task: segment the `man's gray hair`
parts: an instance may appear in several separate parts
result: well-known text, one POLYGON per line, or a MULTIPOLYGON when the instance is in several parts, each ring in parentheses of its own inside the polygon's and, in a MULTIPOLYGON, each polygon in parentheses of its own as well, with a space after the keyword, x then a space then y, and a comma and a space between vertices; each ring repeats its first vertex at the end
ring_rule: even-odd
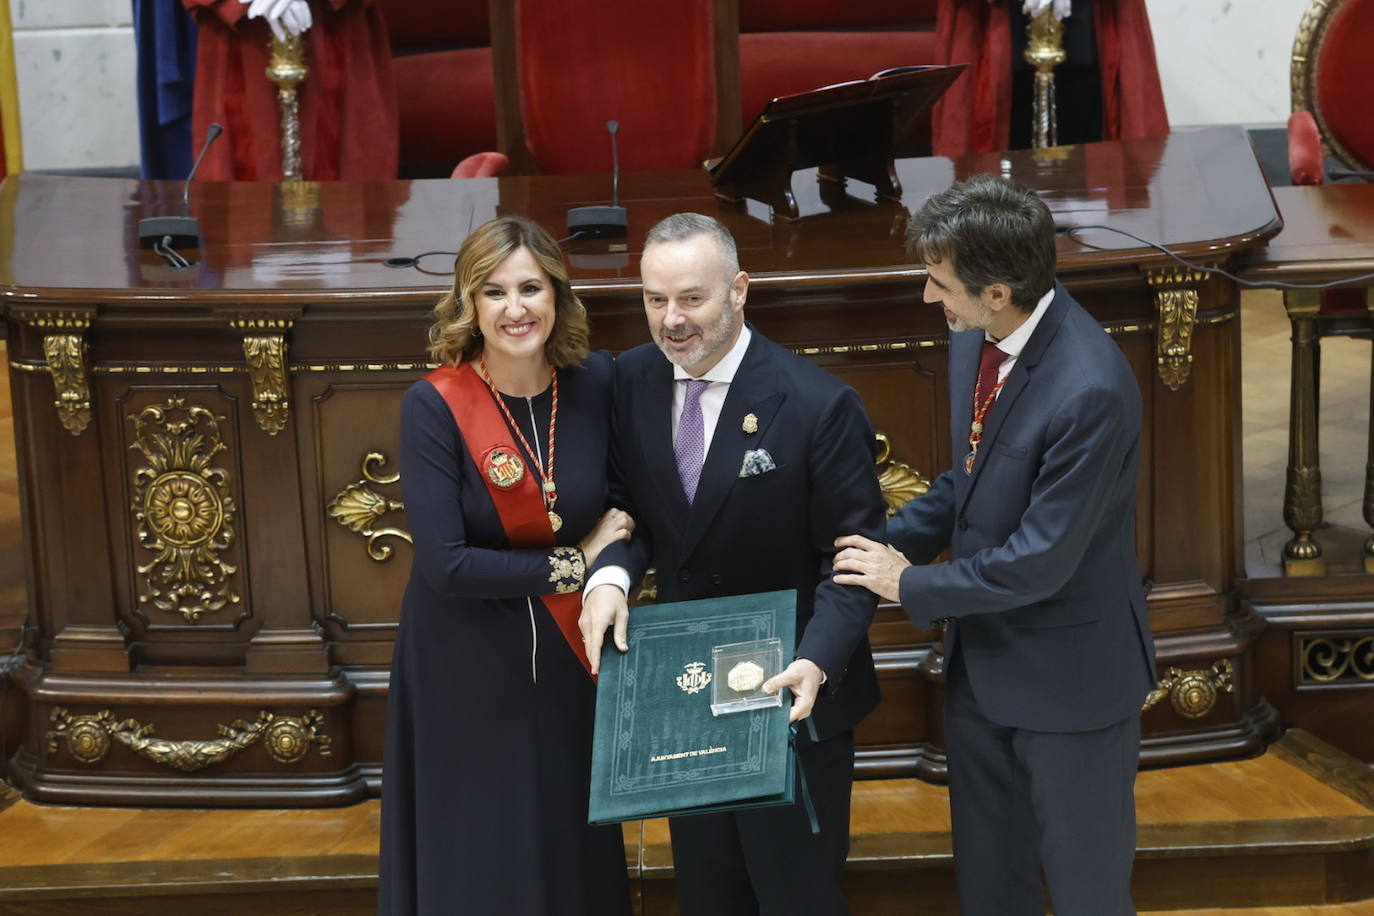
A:
POLYGON ((716 219, 699 213, 681 212, 662 219, 651 228, 646 235, 643 248, 647 250, 653 243, 682 241, 700 235, 706 235, 714 241, 722 258, 727 283, 733 280, 740 270, 736 244, 729 230, 716 219))

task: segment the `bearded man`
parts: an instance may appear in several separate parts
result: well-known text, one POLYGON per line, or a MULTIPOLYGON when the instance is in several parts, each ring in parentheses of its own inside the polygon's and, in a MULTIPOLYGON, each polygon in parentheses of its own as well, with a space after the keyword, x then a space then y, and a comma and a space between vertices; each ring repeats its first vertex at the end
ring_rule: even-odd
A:
POLYGON ((659 600, 676 601, 796 589, 798 645, 791 665, 763 686, 771 692, 787 685, 794 695, 791 718, 798 726, 797 756, 819 820, 815 834, 801 800, 791 805, 670 819, 680 910, 740 916, 848 913, 838 882, 847 855, 854 726, 877 705, 879 693, 866 633, 877 602, 865 589, 835 584, 830 574, 836 538, 859 529, 881 538, 886 510, 874 471, 875 435, 856 392, 821 369, 767 340, 742 318, 749 283, 728 230, 712 218, 685 212, 663 219, 647 235, 641 262, 644 304, 653 343, 630 350, 617 359, 612 426, 611 500, 637 520, 633 539, 604 550, 586 589, 581 626, 596 671, 607 629, 613 627, 616 648, 626 652, 627 592, 651 564, 656 568, 659 600))

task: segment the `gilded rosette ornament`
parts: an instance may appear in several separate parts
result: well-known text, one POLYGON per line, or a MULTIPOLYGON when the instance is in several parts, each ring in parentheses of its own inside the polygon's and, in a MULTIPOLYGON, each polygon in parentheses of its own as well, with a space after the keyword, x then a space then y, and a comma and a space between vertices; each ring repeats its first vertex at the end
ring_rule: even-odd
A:
POLYGON ((112 713, 107 709, 95 715, 81 716, 71 716, 65 708, 55 707, 49 716, 54 728, 48 732, 48 753, 53 754, 58 752, 59 742, 63 743, 71 757, 83 763, 92 764, 100 761, 107 754, 110 744, 109 732, 113 723, 112 713))
POLYGON ((268 754, 279 763, 292 764, 302 760, 312 745, 318 745, 320 756, 329 757, 331 738, 323 733, 324 717, 316 710, 311 710, 303 717, 277 716, 262 709, 253 723, 237 720, 228 726, 217 725, 218 737, 206 740, 170 740, 156 737, 154 725, 145 725, 132 718, 116 722, 110 709, 88 716, 71 716, 66 709, 58 707, 51 712, 52 730, 48 733, 49 753, 56 753, 61 743, 76 760, 88 764, 98 763, 107 753, 113 738, 149 761, 181 772, 190 773, 230 759, 260 741, 264 742, 268 754))
POLYGON ((301 167, 299 110, 297 88, 310 72, 305 63, 304 46, 300 35, 290 35, 283 39, 273 36, 269 50, 270 58, 266 76, 276 85, 280 122, 283 181, 301 181, 303 176, 301 167))
POLYGON ((139 601, 163 611, 182 614, 189 623, 197 622, 203 614, 215 612, 241 600, 230 587, 237 568, 223 561, 221 554, 233 544, 235 504, 230 494, 229 471, 211 465, 214 456, 226 448, 220 437, 219 423, 225 419, 202 406, 188 406, 180 395, 171 395, 165 404, 149 406, 129 418, 134 424, 134 443, 129 447, 142 453, 147 465, 136 469, 133 476, 135 492, 132 507, 139 545, 155 554, 151 561, 136 568, 145 581, 139 601))
POLYGON ((1196 285, 1205 280, 1205 273, 1179 268, 1171 268, 1146 273, 1147 282, 1154 287, 1157 311, 1156 359, 1160 378, 1170 390, 1178 390, 1186 381, 1190 374, 1193 358, 1191 346, 1199 305, 1199 291, 1196 285))
POLYGON ((75 436, 86 429, 91 419, 91 406, 90 393, 84 359, 84 340, 79 334, 54 334, 43 337, 44 354, 52 377, 56 396, 54 403, 61 425, 75 436))
POLYGON ((412 543, 412 539, 407 531, 394 527, 377 527, 382 519, 391 512, 404 510, 404 502, 391 499, 375 491, 370 485, 382 486, 396 484, 400 478, 400 474, 382 475, 379 470, 389 462, 382 452, 369 452, 363 459, 361 471, 362 479, 350 483, 338 492, 328 504, 326 511, 328 515, 345 528, 366 538, 368 556, 376 562, 388 561, 394 552, 390 544, 378 543, 381 539, 393 537, 412 543))
POLYGON ((1154 690, 1150 692, 1141 708, 1142 712, 1151 708, 1166 696, 1170 697, 1170 704, 1176 713, 1184 717, 1196 719, 1205 716, 1214 708, 1219 692, 1233 693, 1234 689, 1234 667, 1230 659, 1216 661, 1209 669, 1185 671, 1174 667, 1169 668, 1154 690))
POLYGON ((887 436, 880 431, 876 435, 879 451, 875 464, 882 493, 887 509, 887 516, 892 517, 908 502, 928 492, 930 485, 929 481, 912 467, 902 462, 891 459, 891 447, 887 436))

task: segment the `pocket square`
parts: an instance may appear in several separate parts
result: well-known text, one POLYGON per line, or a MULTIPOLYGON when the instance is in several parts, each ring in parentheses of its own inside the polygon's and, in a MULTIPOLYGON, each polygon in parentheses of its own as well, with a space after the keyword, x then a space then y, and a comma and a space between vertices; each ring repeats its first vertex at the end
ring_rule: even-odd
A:
POLYGON ((757 476, 775 470, 777 466, 769 452, 763 448, 755 450, 747 450, 744 455, 741 469, 738 476, 744 478, 757 476))

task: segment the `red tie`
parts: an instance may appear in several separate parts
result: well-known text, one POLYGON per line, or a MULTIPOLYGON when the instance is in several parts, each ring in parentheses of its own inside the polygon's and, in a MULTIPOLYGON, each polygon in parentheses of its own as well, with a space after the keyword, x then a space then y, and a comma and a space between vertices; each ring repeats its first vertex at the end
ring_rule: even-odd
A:
POLYGON ((988 402, 996 388, 998 376, 998 368, 1008 355, 994 343, 985 339, 983 347, 973 408, 975 418, 983 406, 982 402, 988 402))

